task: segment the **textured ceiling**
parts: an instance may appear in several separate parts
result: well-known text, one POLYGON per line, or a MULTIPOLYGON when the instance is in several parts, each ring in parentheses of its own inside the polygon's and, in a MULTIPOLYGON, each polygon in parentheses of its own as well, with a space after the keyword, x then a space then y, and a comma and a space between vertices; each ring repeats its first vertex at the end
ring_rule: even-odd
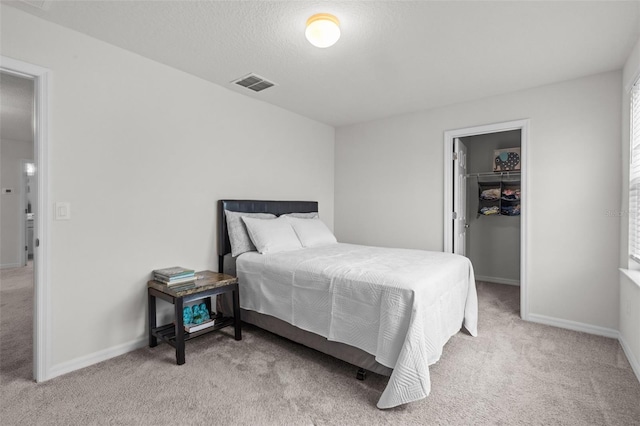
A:
POLYGON ((208 80, 232 90, 335 126, 359 122, 476 99, 621 68, 640 35, 640 2, 636 1, 475 2, 375 1, 312 2, 306 1, 48 1, 44 10, 19 2, 2 0, 20 9, 208 80), (306 18, 317 12, 333 13, 341 20, 342 37, 335 46, 325 49, 314 48, 303 38, 306 18), (277 86, 257 94, 229 83, 251 72, 275 82, 277 86))
POLYGON ((4 139, 8 139, 16 141, 29 142, 33 142, 33 113, 34 85, 33 80, 3 73, 0 73, 0 138, 4 139))

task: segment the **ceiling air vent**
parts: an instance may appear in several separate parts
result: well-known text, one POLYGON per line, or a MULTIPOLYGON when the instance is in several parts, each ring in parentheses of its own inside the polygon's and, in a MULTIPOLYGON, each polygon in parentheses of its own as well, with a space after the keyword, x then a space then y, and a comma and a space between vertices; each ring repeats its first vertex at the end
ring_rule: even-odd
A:
POLYGON ((249 74, 239 79, 232 81, 232 83, 245 87, 256 92, 258 92, 273 86, 276 84, 269 81, 255 74, 249 74))

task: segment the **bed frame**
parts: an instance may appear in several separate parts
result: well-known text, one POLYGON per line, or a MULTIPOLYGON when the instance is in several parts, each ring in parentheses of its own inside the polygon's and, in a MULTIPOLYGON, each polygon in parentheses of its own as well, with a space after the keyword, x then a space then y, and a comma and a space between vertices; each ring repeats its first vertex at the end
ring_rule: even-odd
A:
MULTIPOLYGON (((242 320, 246 322, 339 359, 356 366, 360 368, 357 374, 357 379, 364 379, 366 370, 387 376, 391 375, 392 369, 377 363, 374 356, 357 348, 342 343, 330 341, 319 335, 303 330, 272 316, 241 309, 242 320)), ((314 201, 276 201, 254 200, 220 200, 218 204, 218 240, 219 272, 235 274, 235 260, 231 255, 231 249, 226 221, 225 210, 250 213, 271 213, 277 216, 289 213, 306 213, 318 211, 318 203, 314 201)), ((218 308, 225 312, 229 311, 229 304, 223 300, 218 308)), ((242 287, 242 281, 238 284, 242 287)))

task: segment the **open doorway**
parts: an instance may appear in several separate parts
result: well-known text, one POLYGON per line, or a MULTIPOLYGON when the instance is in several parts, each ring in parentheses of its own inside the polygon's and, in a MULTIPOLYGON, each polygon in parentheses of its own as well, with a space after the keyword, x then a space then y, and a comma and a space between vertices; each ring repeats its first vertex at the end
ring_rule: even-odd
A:
POLYGON ((30 198, 36 195, 36 188, 31 181, 35 173, 35 133, 34 129, 35 89, 34 79, 1 71, 0 76, 0 121, 3 125, 0 129, 0 159, 1 163, 0 182, 1 187, 0 238, 0 299, 2 303, 0 314, 0 340, 4 343, 0 347, 0 370, 5 380, 20 379, 30 379, 33 373, 33 331, 34 292, 35 286, 33 256, 33 213, 30 198))
POLYGON ((527 179, 526 156, 529 120, 515 121, 455 130, 445 132, 445 150, 444 251, 464 255, 470 258, 479 281, 483 281, 520 286, 520 316, 526 320, 528 316, 526 268, 527 195, 526 188, 527 179))
MULTIPOLYGON (((466 147, 466 187, 454 188, 454 191, 466 194, 466 215, 465 249, 464 255, 472 261, 476 279, 480 281, 520 286, 520 264, 521 204, 522 199, 520 162, 521 144, 521 130, 514 130, 470 136, 459 138, 460 143, 466 147)), ((454 251, 458 252, 457 248, 454 240, 454 251)))
POLYGON ((0 331, 3 344, 1 362, 3 379, 34 379, 39 382, 49 379, 52 375, 50 371, 50 298, 48 289, 49 275, 49 220, 52 211, 48 204, 48 182, 49 82, 51 73, 48 69, 0 55, 0 88, 2 92, 0 107, 2 111, 1 149, 2 173, 0 177, 2 190, 2 213, 0 258, 4 257, 5 235, 12 236, 13 241, 8 252, 12 259, 2 261, 0 285, 9 293, 1 295, 3 304, 0 331), (23 131, 30 134, 30 139, 10 132, 16 131, 11 123, 18 124, 23 131), (10 160, 11 164, 5 168, 5 162, 10 160), (27 199, 27 184, 30 195, 27 199), (12 291, 19 288, 23 291, 12 291))

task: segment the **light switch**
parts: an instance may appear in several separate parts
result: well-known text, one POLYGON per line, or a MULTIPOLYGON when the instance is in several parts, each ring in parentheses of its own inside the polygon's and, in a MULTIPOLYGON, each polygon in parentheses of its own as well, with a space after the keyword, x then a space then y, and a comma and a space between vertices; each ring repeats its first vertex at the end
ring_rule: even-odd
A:
POLYGON ((69 220, 70 218, 70 203, 68 202, 56 202, 55 205, 55 219, 58 220, 69 220))

